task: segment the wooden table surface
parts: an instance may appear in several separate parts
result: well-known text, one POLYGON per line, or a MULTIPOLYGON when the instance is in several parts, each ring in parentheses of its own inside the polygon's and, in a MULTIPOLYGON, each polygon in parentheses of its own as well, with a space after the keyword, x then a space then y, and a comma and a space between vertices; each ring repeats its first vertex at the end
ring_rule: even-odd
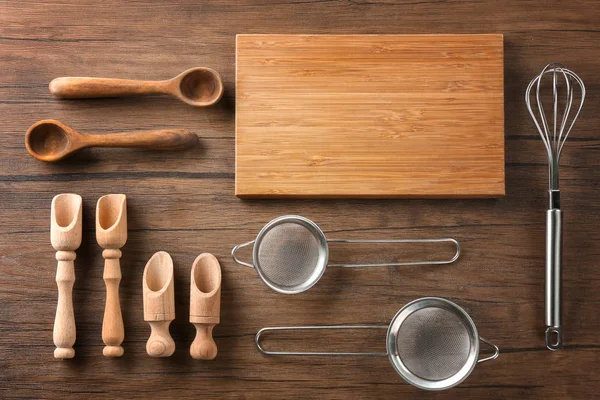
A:
MULTIPOLYGON (((503 2, 439 1, 158 1, 107 1, 0 2, 0 113, 4 122, 0 139, 0 399, 33 398, 421 398, 592 398, 600 392, 599 360, 600 207, 596 200, 600 176, 599 103, 600 9, 594 1, 503 2), (506 198, 493 200, 401 200, 243 201, 234 197, 235 35, 239 33, 501 33, 505 34, 506 198), (503 350, 498 360, 479 365, 462 385, 442 393, 425 392, 404 383, 384 357, 308 358, 263 357, 255 348, 253 335, 263 326, 287 324, 386 324, 400 307, 411 300, 428 295, 446 297, 467 308, 482 334, 503 350), (277 216, 294 213, 314 219, 330 238, 455 237, 465 250, 457 263, 447 266, 328 270, 319 284, 304 294, 287 297, 269 290, 250 269, 235 265, 229 254, 233 245, 252 239, 265 223, 277 216), (564 350, 552 353, 544 348, 544 254, 547 169, 543 146, 526 110, 522 95, 528 82, 548 61, 563 61, 583 78, 589 92, 585 108, 564 150, 561 169, 564 220, 564 350), (39 163, 25 152, 24 133, 33 122, 53 117, 85 133, 158 128, 188 128, 200 135, 201 147, 178 154, 128 150, 90 150, 58 164, 39 163), (100 76, 145 79, 165 79, 193 66, 211 66, 223 75, 226 95, 216 107, 197 110, 168 97, 66 101, 53 100, 46 85, 57 76, 100 76), (75 307, 77 326, 76 358, 65 362, 53 359, 52 330, 57 297, 54 252, 48 239, 51 197, 65 191, 83 195, 84 239, 76 260, 75 307), (102 356, 101 324, 104 305, 103 258, 93 235, 96 199, 109 192, 128 195, 129 240, 123 249, 121 299, 126 332, 124 357, 110 360, 102 356), (189 322, 189 273, 194 258, 203 251, 216 254, 223 268, 222 318, 214 333, 220 352, 215 362, 191 360, 188 351, 195 332, 189 322), (175 262, 176 319, 170 328, 178 349, 172 358, 152 359, 144 352, 149 329, 142 312, 142 275, 145 262, 158 250, 169 251, 175 262)), ((383 349, 385 341, 381 331, 269 342, 299 348, 324 347, 357 351, 383 349)), ((405 249, 337 246, 331 248, 334 260, 397 258, 405 249)))

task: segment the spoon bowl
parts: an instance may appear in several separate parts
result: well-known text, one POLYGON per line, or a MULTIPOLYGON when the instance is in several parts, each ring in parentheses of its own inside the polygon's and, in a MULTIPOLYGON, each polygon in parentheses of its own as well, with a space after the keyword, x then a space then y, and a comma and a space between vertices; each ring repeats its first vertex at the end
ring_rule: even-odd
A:
POLYGON ((67 126, 56 120, 43 120, 36 123, 29 128, 26 134, 25 142, 28 152, 38 160, 52 162, 61 159, 75 150, 74 145, 75 142, 74 137, 77 133, 67 126))
POLYGON ((178 98, 190 105, 198 107, 204 107, 212 105, 219 101, 223 94, 223 86, 222 81, 218 73, 213 69, 201 67, 197 67, 188 70, 182 73, 173 79, 177 84, 177 91, 173 92, 178 98))

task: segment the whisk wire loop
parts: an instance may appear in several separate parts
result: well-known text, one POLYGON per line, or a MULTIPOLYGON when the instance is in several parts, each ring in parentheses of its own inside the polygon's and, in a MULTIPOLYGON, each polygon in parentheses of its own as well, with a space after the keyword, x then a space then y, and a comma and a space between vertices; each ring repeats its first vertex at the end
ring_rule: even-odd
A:
POLYGON ((550 190, 558 190, 559 185, 558 168, 563 147, 582 109, 586 93, 585 86, 582 80, 572 71, 557 63, 547 64, 539 74, 532 79, 527 88, 525 95, 525 101, 530 114, 546 148, 549 166, 550 190), (545 74, 551 74, 552 92, 552 119, 549 121, 544 108, 542 96, 542 83, 545 74), (577 111, 572 115, 576 90, 578 86, 581 93, 579 104, 575 104, 577 111), (565 94, 562 100, 559 93, 561 85, 564 85, 565 94), (560 104, 564 101, 564 105, 561 110, 560 104), (531 95, 535 87, 535 96, 531 95))

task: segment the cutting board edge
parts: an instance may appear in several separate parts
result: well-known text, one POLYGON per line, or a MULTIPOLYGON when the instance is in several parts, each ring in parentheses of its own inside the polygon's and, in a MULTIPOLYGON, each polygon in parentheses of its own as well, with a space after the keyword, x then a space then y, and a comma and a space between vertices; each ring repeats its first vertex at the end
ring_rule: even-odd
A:
POLYGON ((466 194, 450 194, 446 193, 432 194, 420 194, 416 193, 408 194, 372 194, 358 193, 336 194, 327 195, 290 193, 280 194, 262 194, 240 191, 238 188, 238 183, 236 180, 235 191, 235 196, 241 199, 487 199, 502 198, 506 197, 506 186, 504 182, 501 190, 497 192, 466 194))
POLYGON ((481 37, 486 36, 495 37, 503 41, 504 37, 504 33, 469 33, 463 34, 459 33, 453 34, 439 34, 435 33, 415 34, 304 34, 306 33, 298 34, 288 34, 280 33, 274 34, 264 33, 250 33, 248 34, 236 34, 236 57, 237 55, 237 41, 239 37, 245 38, 246 37, 265 37, 263 36, 276 37, 292 36, 301 37, 315 36, 328 37, 350 37, 355 36, 384 37, 429 37, 433 36, 442 37, 450 37, 461 36, 459 37, 474 36, 481 37))

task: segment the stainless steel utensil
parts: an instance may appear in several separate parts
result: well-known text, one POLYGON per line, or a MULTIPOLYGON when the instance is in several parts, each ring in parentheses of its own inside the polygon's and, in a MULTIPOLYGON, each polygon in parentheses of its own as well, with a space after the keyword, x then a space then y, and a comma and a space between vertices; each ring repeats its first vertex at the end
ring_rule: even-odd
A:
POLYGON ((317 283, 325 271, 326 267, 365 267, 444 264, 452 263, 459 257, 460 251, 459 243, 454 239, 449 238, 437 239, 404 239, 360 240, 326 239, 324 233, 312 220, 299 216, 290 215, 279 217, 271 221, 262 228, 255 240, 235 246, 232 251, 232 256, 235 262, 241 265, 256 269, 259 276, 267 286, 278 292, 286 294, 295 294, 308 290, 317 283), (339 243, 428 243, 451 242, 456 248, 456 252, 452 258, 445 260, 419 261, 372 264, 328 264, 329 249, 327 245, 332 242, 339 243), (253 264, 240 261, 236 256, 236 252, 241 248, 253 244, 253 264))
POLYGON ((395 371, 408 383, 425 390, 443 390, 458 385, 470 375, 476 364, 498 358, 499 350, 496 345, 479 336, 474 322, 466 312, 456 304, 446 299, 434 297, 425 297, 411 302, 401 308, 393 318, 389 325, 349 326, 340 325, 318 326, 271 327, 261 329, 255 336, 256 347, 265 355, 274 355, 334 356, 338 355, 355 356, 359 355, 370 356, 387 356, 395 371), (358 352, 312 352, 268 351, 261 346, 260 338, 265 332, 316 329, 387 329, 386 353, 358 352), (479 340, 494 348, 494 355, 479 359, 479 340))
POLYGON ((554 351, 562 348, 561 301, 562 237, 562 214, 560 208, 559 173, 560 155, 566 140, 583 106, 586 91, 583 81, 572 71, 557 63, 547 65, 528 85, 525 95, 526 105, 546 148, 549 167, 549 208, 546 219, 546 247, 545 320, 546 326, 545 339, 547 348, 554 351), (541 89, 542 82, 547 75, 552 86, 552 117, 550 122, 543 105, 544 99, 541 89), (573 116, 572 110, 576 110, 573 116))

